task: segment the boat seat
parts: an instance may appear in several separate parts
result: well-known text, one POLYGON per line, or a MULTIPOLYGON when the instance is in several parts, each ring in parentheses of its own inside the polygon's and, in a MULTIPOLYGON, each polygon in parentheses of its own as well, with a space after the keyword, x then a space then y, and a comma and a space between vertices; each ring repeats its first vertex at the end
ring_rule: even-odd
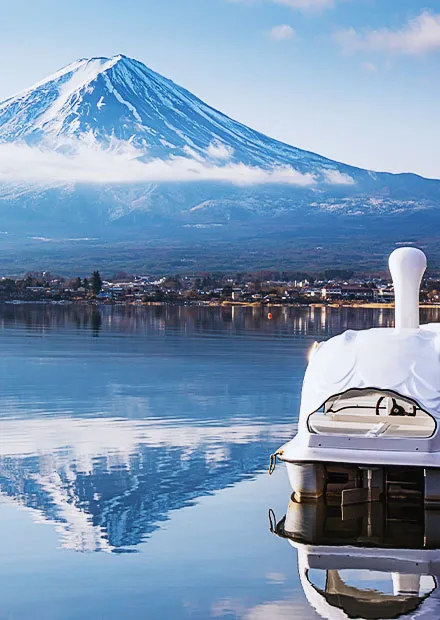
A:
POLYGON ((350 413, 315 413, 309 419, 310 427, 313 432, 320 434, 356 435, 373 437, 384 436, 402 438, 425 438, 431 436, 435 429, 435 422, 429 415, 423 414, 415 417, 403 416, 372 415, 370 410, 370 414, 350 413))

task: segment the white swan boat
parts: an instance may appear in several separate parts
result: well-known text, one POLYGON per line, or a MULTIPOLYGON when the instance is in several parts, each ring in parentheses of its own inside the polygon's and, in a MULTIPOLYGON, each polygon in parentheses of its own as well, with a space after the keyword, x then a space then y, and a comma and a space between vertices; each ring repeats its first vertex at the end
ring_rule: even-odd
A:
POLYGON ((313 346, 303 384, 297 435, 271 456, 286 462, 291 484, 297 500, 318 498, 325 493, 329 483, 334 485, 339 483, 344 502, 349 503, 377 498, 387 489, 389 471, 395 482, 412 484, 407 468, 419 468, 422 478, 417 485, 422 487, 426 504, 440 502, 440 324, 419 325, 419 294, 421 281, 426 268, 426 257, 422 251, 411 247, 402 247, 390 254, 389 263, 395 291, 395 327, 356 331, 351 330, 313 346))

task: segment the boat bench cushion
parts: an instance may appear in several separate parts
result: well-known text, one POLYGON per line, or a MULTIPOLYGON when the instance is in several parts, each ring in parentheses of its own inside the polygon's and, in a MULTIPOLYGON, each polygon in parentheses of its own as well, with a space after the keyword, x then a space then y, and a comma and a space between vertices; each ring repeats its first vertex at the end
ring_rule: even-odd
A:
POLYGON ((312 431, 319 434, 358 435, 366 435, 374 437, 381 436, 387 436, 413 438, 421 438, 431 436, 435 428, 435 421, 426 414, 417 417, 397 416, 383 416, 359 414, 344 414, 340 413, 332 414, 315 413, 309 419, 310 427, 312 431))

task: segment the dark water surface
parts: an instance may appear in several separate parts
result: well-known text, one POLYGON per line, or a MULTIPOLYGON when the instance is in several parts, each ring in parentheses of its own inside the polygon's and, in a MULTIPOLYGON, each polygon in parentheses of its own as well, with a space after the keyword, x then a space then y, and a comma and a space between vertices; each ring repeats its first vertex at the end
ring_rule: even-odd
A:
MULTIPOLYGON (((178 308, 76 308, 72 306, 2 305, 0 311, 0 619, 118 619, 243 618, 251 620, 322 617, 308 604, 298 577, 296 548, 269 532, 268 508, 281 517, 286 512, 291 490, 282 464, 270 479, 266 472, 269 454, 293 436, 307 352, 313 342, 351 328, 392 325, 392 313, 386 310, 274 309, 272 322, 262 309, 178 308)), ((385 578, 375 573, 370 577, 357 573, 354 582, 370 580, 373 588, 385 578)), ((439 320, 433 310, 423 320, 439 320)))

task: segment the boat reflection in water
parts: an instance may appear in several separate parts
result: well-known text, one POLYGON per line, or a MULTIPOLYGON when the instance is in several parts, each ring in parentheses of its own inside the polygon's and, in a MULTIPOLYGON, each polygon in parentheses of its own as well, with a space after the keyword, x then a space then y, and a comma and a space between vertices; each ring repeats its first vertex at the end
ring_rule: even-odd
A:
POLYGON ((397 495, 380 502, 369 502, 348 506, 329 498, 314 502, 297 502, 292 496, 286 515, 277 524, 273 514, 270 510, 271 530, 289 542, 297 550, 299 579, 309 604, 324 618, 334 620, 350 618, 367 619, 409 618, 426 619, 440 618, 440 512, 425 510, 421 498, 403 501, 397 495))

